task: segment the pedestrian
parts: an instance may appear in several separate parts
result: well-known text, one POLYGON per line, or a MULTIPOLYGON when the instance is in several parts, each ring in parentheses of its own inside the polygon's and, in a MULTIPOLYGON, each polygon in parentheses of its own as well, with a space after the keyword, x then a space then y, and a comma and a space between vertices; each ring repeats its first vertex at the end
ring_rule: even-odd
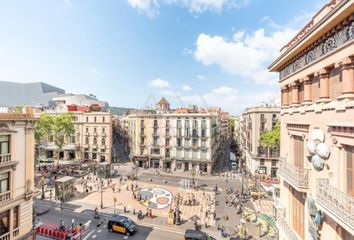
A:
POLYGON ((213 218, 215 221, 216 217, 216 211, 214 211, 213 214, 213 218))
POLYGON ((152 209, 149 210, 149 215, 151 219, 153 218, 152 215, 152 209))
POLYGON ((73 231, 74 227, 74 221, 75 221, 73 217, 71 220, 71 228, 73 231))

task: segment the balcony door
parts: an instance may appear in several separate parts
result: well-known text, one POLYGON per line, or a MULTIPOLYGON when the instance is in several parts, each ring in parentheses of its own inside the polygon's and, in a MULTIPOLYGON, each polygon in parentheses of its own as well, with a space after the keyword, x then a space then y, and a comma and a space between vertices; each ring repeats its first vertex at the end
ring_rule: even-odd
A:
POLYGON ((354 147, 352 146, 347 146, 345 147, 346 153, 346 189, 348 194, 352 196, 354 196, 354 173, 353 169, 354 165, 354 147))
POLYGON ((305 197, 303 193, 297 191, 292 187, 290 186, 291 195, 292 211, 293 228, 297 234, 302 238, 300 239, 304 239, 304 212, 305 197))
POLYGON ((304 166, 304 142, 301 136, 293 135, 293 163, 296 167, 301 168, 305 167, 304 166))

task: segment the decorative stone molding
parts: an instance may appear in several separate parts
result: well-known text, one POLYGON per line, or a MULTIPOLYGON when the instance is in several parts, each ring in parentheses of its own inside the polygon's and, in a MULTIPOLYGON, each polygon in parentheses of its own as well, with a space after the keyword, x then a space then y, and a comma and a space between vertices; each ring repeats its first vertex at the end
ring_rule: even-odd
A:
POLYGON ((291 74, 299 70, 313 62, 321 57, 326 55, 350 41, 354 40, 354 14, 353 14, 341 23, 333 28, 325 34, 317 41, 308 48, 301 53, 296 56, 285 65, 285 67, 280 70, 279 75, 280 80, 285 78, 291 74))
POLYGON ((354 126, 337 126, 331 125, 333 126, 329 126, 329 132, 330 132, 332 136, 337 136, 350 137, 354 138, 354 126))
POLYGON ((308 132, 309 130, 309 126, 310 126, 309 124, 295 123, 288 123, 286 126, 288 130, 300 131, 304 132, 308 132))

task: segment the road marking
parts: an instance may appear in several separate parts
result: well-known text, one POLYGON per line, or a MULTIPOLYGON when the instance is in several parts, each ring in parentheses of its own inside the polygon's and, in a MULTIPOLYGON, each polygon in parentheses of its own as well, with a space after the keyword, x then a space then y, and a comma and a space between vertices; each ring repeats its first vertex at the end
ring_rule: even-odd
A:
POLYGON ((184 235, 184 232, 179 231, 177 230, 171 229, 160 227, 159 226, 159 225, 144 223, 140 222, 142 223, 137 224, 143 226, 145 226, 154 227, 152 228, 157 229, 170 232, 175 233, 182 235, 184 235))
POLYGON ((82 239, 84 240, 88 239, 95 231, 95 229, 93 229, 82 239))
POLYGON ((102 231, 102 229, 100 229, 96 231, 98 232, 96 233, 101 233, 102 231))
POLYGON ((97 235, 94 235, 90 238, 94 238, 93 239, 97 237, 97 235))

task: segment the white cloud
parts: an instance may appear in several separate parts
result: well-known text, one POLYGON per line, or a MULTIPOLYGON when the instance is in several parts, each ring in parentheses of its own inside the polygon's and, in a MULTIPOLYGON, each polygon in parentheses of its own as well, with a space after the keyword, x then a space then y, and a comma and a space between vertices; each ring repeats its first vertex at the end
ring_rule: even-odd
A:
POLYGON ((249 0, 128 0, 128 2, 132 7, 136 9, 141 13, 145 14, 149 17, 154 17, 159 14, 159 9, 161 4, 170 5, 174 5, 181 6, 187 8, 191 13, 196 14, 200 14, 207 11, 214 12, 221 12, 225 8, 239 8, 248 4, 249 0))
POLYGON ((207 78, 203 75, 197 75, 197 78, 200 80, 205 80, 207 78))
POLYGON ((149 84, 151 87, 163 89, 164 88, 168 88, 169 86, 169 82, 166 80, 164 80, 159 78, 157 79, 151 80, 149 84))
POLYGON ((190 91, 193 89, 188 85, 184 85, 182 88, 182 90, 186 91, 190 91))
POLYGON ((268 91, 246 92, 238 90, 238 89, 226 86, 222 86, 212 89, 211 91, 204 93, 192 95, 187 95, 177 94, 173 95, 179 103, 181 105, 194 104, 201 107, 220 107, 224 110, 228 111, 234 114, 238 114, 242 112, 246 107, 256 106, 260 106, 262 103, 279 104, 279 93, 277 92, 268 91))
POLYGON ((247 33, 243 31, 239 31, 233 34, 233 38, 229 41, 220 36, 211 36, 204 33, 200 34, 196 42, 196 48, 194 52, 194 57, 203 64, 208 66, 213 65, 218 65, 225 71, 231 74, 239 76, 245 80, 251 80, 257 83, 268 84, 272 84, 276 83, 276 73, 268 73, 267 65, 278 56, 279 49, 297 32, 294 30, 289 28, 275 31, 271 33, 266 34, 265 29, 261 28, 251 33, 247 33))

